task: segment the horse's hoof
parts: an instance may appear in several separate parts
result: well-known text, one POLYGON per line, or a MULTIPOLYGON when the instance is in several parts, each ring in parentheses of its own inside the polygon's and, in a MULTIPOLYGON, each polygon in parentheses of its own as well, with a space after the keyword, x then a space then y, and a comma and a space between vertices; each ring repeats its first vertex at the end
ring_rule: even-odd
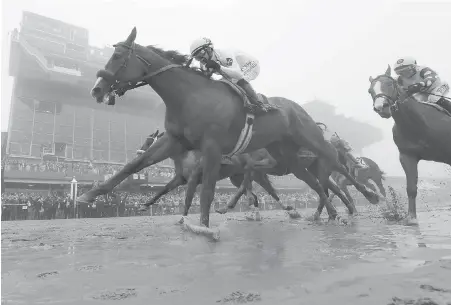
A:
POLYGON ((212 229, 211 232, 211 238, 216 241, 218 241, 220 238, 220 230, 218 229, 212 229))
POLYGON ((215 209, 216 212, 220 214, 226 214, 228 212, 228 208, 226 207, 223 208, 215 209))
POLYGON ((295 208, 291 206, 288 206, 284 207, 284 210, 289 211, 293 211, 294 209, 295 208))
POLYGON ((320 215, 317 210, 313 215, 312 217, 314 221, 320 221, 321 217, 320 219, 320 215))
POLYGON ((340 218, 338 217, 335 218, 329 217, 328 222, 328 224, 339 225, 340 223, 340 218))
POLYGON ((405 225, 408 226, 418 226, 419 224, 417 218, 416 218, 409 216, 405 219, 405 225))

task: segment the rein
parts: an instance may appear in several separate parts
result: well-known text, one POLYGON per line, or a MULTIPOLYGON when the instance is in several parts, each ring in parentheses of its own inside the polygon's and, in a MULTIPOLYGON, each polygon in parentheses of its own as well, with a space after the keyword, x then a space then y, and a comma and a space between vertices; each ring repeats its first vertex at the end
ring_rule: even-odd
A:
POLYGON ((159 69, 153 72, 146 73, 144 76, 125 82, 121 82, 117 80, 117 76, 122 70, 126 68, 130 59, 132 54, 134 54, 136 58, 144 64, 147 71, 152 64, 140 55, 136 54, 135 50, 136 48, 134 43, 130 46, 122 43, 118 43, 113 47, 121 46, 129 50, 128 54, 124 62, 120 67, 114 74, 108 71, 103 71, 109 74, 106 78, 110 78, 113 82, 111 86, 112 91, 117 95, 121 96, 126 93, 126 91, 148 85, 148 80, 164 72, 174 68, 181 67, 180 65, 176 64, 170 64, 159 69), (121 84, 126 84, 122 87, 121 84))

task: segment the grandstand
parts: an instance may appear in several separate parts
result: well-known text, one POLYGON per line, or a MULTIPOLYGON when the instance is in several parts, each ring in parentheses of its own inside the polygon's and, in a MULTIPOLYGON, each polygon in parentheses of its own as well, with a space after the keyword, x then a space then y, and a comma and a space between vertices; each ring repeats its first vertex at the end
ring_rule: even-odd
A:
MULTIPOLYGON (((8 186, 18 187, 22 184, 59 185, 69 183, 73 176, 81 183, 91 183, 96 180, 101 182, 125 163, 136 156, 136 149, 140 147, 148 135, 162 125, 161 100, 158 95, 149 88, 141 88, 128 93, 115 107, 96 104, 88 93, 95 80, 95 72, 102 68, 114 49, 106 47, 102 49, 89 46, 89 34, 87 29, 65 23, 29 12, 23 12, 21 27, 12 31, 9 70, 9 74, 14 77, 7 145, 8 160, 6 164, 5 181, 8 186)), ((152 180, 158 184, 164 183, 168 178, 157 179, 152 180)), ((144 179, 136 179, 140 183, 149 181, 147 172, 144 179)), ((134 177, 142 178, 142 174, 134 177)))

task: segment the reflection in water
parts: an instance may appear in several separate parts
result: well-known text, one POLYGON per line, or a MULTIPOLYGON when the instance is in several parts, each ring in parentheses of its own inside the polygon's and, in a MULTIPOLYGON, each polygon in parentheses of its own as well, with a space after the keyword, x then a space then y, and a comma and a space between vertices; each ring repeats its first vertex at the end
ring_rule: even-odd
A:
POLYGON ((310 224, 302 221, 292 222, 274 214, 263 222, 226 222, 221 230, 221 241, 217 243, 210 242, 201 237, 182 232, 172 217, 160 217, 152 219, 127 218, 91 219, 82 223, 69 220, 56 220, 52 222, 35 222, 5 223, 2 229, 8 233, 12 231, 18 234, 2 234, 2 279, 4 299, 25 303, 58 301, 62 304, 75 304, 81 297, 85 300, 92 300, 91 295, 101 290, 120 287, 137 289, 137 305, 145 299, 161 298, 161 304, 177 304, 178 298, 195 302, 200 295, 211 300, 215 296, 241 289, 273 290, 280 286, 297 285, 299 292, 323 286, 316 281, 330 285, 335 282, 345 282, 362 276, 390 274, 410 271, 427 262, 451 256, 451 241, 449 223, 451 215, 432 211, 422 213, 419 227, 376 224, 362 217, 348 226, 310 224), (57 274, 41 279, 35 275, 58 270, 57 274), (200 289, 205 285, 209 287, 207 292, 200 293, 200 289), (39 293, 50 289, 52 293, 45 296, 39 293), (52 225, 58 224, 58 229, 47 230, 52 225))

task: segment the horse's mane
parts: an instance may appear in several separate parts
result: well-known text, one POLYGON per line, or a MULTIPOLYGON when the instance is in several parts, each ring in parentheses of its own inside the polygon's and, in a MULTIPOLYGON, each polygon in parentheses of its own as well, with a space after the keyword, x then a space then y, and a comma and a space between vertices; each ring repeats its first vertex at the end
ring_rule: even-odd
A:
POLYGON ((189 56, 182 54, 179 52, 175 50, 164 50, 153 45, 151 45, 146 47, 169 61, 174 64, 183 65, 187 63, 189 59, 189 56))

